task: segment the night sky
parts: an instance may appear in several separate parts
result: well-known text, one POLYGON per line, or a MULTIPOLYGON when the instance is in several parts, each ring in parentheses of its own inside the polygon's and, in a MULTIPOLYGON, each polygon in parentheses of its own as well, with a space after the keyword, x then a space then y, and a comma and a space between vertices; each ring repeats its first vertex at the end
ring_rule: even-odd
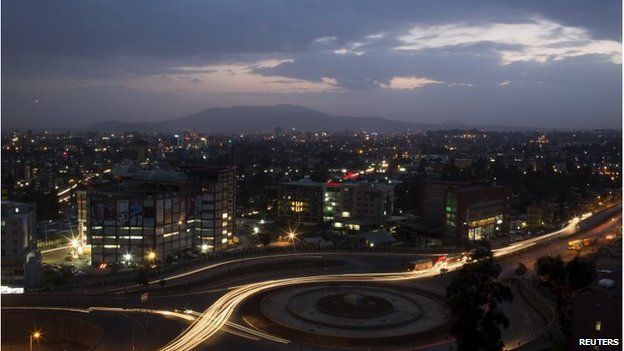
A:
POLYGON ((2 128, 80 128, 101 120, 155 121, 187 115, 209 107, 239 105, 297 104, 333 114, 382 117, 413 122, 438 123, 458 120, 467 124, 555 128, 621 128, 621 1, 536 0, 532 1, 291 1, 87 1, 43 1, 2 0, 2 128))

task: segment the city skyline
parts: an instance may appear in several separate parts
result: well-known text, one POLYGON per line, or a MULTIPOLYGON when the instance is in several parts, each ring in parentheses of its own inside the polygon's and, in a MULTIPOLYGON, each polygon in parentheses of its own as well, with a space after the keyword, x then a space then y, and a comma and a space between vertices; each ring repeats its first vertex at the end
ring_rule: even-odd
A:
POLYGON ((439 124, 457 120, 469 126, 482 125, 541 128, 580 129, 621 128, 621 3, 616 1, 593 3, 561 1, 516 3, 492 1, 438 3, 402 2, 389 6, 376 2, 235 2, 166 4, 162 2, 136 3, 114 2, 98 3, 68 2, 59 3, 3 2, 2 73, 3 129, 81 129, 98 122, 109 120, 156 122, 185 116, 208 108, 238 105, 296 104, 320 110, 331 115, 372 116, 415 123, 439 124))

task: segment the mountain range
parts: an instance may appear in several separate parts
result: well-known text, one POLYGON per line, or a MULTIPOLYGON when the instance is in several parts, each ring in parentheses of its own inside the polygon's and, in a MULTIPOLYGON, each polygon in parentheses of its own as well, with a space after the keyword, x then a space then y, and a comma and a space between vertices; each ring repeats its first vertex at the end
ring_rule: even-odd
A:
MULTIPOLYGON (((278 127, 285 130, 294 129, 302 131, 321 131, 338 132, 348 130, 386 132, 394 132, 443 129, 465 129, 469 127, 460 122, 448 122, 440 124, 430 124, 399 121, 377 117, 360 117, 331 115, 314 109, 295 105, 278 104, 271 106, 236 106, 224 108, 209 108, 200 112, 186 116, 158 122, 126 122, 114 120, 100 122, 87 127, 87 131, 110 132, 123 132, 127 131, 148 132, 166 132, 186 130, 193 130, 210 133, 250 133, 271 131, 278 127)), ((469 126, 475 128, 487 130, 516 130, 521 128, 514 128, 494 126, 469 126)))

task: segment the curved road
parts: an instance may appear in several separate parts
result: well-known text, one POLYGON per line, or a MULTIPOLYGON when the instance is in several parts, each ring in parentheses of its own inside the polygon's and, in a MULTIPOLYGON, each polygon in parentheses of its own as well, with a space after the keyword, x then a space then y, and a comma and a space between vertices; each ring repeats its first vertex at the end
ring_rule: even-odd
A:
MULTIPOLYGON (((443 263, 434 268, 413 272, 371 273, 347 273, 314 275, 282 279, 273 279, 245 284, 232 288, 220 297, 202 313, 191 311, 184 313, 152 310, 150 313, 170 314, 175 313, 174 317, 181 315, 192 324, 173 340, 160 349, 164 351, 185 350, 192 350, 215 335, 221 329, 253 339, 254 337, 271 339, 270 335, 251 330, 230 321, 230 318, 238 306, 249 297, 257 293, 271 289, 293 285, 334 282, 405 282, 438 276, 441 268, 451 271, 459 269, 464 265, 460 262, 449 264, 443 263)), ((580 219, 575 218, 563 229, 537 237, 517 242, 507 246, 493 250, 494 256, 499 259, 504 270, 503 275, 509 273, 517 262, 534 260, 540 255, 547 254, 560 250, 566 252, 565 241, 560 239, 579 233, 577 229, 580 219), (513 260, 509 258, 518 258, 513 260)), ((264 258, 260 257, 241 259, 214 264, 171 276, 166 278, 168 282, 172 280, 184 281, 202 273, 229 264, 240 262, 247 262, 281 256, 281 258, 298 257, 312 254, 303 254, 293 253, 264 258)), ((604 229, 604 225, 600 225, 593 232, 599 233, 604 229)), ((345 253, 322 253, 339 255, 345 253)), ((111 307, 97 307, 97 309, 106 309, 111 307)), ((276 337, 273 341, 281 342, 276 337)), ((289 340, 280 339, 285 343, 289 340)), ((127 313, 128 309, 122 309, 127 313)), ((528 337, 524 335, 520 339, 528 337)))

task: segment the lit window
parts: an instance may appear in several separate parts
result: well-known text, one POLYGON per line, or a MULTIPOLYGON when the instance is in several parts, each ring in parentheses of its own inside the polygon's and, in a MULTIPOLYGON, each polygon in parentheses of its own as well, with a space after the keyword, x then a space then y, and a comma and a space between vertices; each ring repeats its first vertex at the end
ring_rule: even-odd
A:
POLYGON ((595 330, 597 331, 601 331, 601 321, 596 321, 595 324, 595 330))

